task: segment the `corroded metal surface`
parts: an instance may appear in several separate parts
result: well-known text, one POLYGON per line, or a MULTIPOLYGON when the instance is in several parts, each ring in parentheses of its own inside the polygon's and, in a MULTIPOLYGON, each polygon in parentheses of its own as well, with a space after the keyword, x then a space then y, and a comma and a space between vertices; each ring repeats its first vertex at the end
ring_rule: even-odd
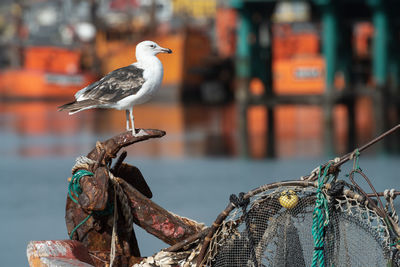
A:
MULTIPOLYGON (((165 135, 165 132, 160 130, 148 129, 145 130, 141 129, 147 133, 147 135, 139 136, 137 137, 133 136, 131 131, 127 131, 120 134, 101 143, 104 148, 106 152, 105 161, 115 158, 120 149, 138 142, 144 141, 153 138, 159 138, 165 135)), ((95 147, 87 156, 87 157, 94 160, 98 160, 100 153, 95 147)))
POLYGON ((51 240, 53 241, 32 241, 28 243, 27 250, 27 255, 29 264, 31 267, 56 266, 80 266, 84 267, 93 266, 94 264, 88 252, 87 248, 81 243, 77 241, 69 240, 57 241, 51 240))
POLYGON ((75 259, 56 258, 52 257, 42 257, 40 261, 40 263, 41 265, 36 266, 38 267, 42 267, 46 266, 47 267, 93 267, 93 265, 88 264, 75 259))
MULTIPOLYGON (((88 155, 95 163, 88 166, 88 170, 92 172, 95 176, 87 176, 81 179, 80 185, 83 191, 78 198, 78 203, 74 203, 68 196, 66 207, 66 223, 69 235, 80 224, 73 235, 73 239, 79 240, 86 246, 90 253, 95 266, 103 266, 110 261, 110 256, 113 222, 113 214, 111 206, 114 201, 114 185, 109 179, 113 178, 123 190, 122 191, 124 201, 118 198, 118 209, 116 253, 115 266, 129 266, 140 261, 140 253, 135 234, 131 225, 129 227, 129 221, 133 221, 148 232, 167 243, 173 245, 180 242, 197 233, 202 229, 202 225, 170 213, 150 200, 152 193, 139 169, 123 162, 126 156, 126 152, 121 153, 114 166, 110 169, 112 161, 117 155, 120 149, 129 145, 152 138, 158 138, 164 136, 165 132, 157 130, 145 130, 147 135, 136 137, 132 136, 131 131, 125 132, 103 142, 97 142, 96 147, 88 155), (127 209, 132 214, 126 216, 127 209)), ((121 189, 117 189, 117 195, 121 195, 121 189)))
POLYGON ((83 179, 80 184, 83 192, 79 196, 78 201, 80 205, 84 210, 89 211, 101 211, 105 209, 107 204, 108 196, 108 189, 109 181, 108 170, 104 167, 100 167, 94 170, 94 174, 95 179, 83 179))
MULTIPOLYGON (((90 251, 96 266, 104 266, 109 260, 111 245, 113 222, 113 213, 109 206, 113 204, 114 188, 110 186, 108 173, 105 167, 101 166, 94 172, 94 177, 87 177, 83 178, 81 183, 82 189, 82 193, 79 197, 79 204, 74 203, 70 198, 67 198, 66 211, 66 224, 69 235, 75 227, 89 217, 81 226, 77 228, 73 238, 82 242, 90 251)), ((140 257, 140 252, 132 226, 128 229, 122 213, 118 208, 117 234, 115 266, 128 266, 132 262, 136 262, 135 257, 140 257)))
POLYGON ((131 185, 147 198, 152 198, 152 193, 143 176, 141 172, 137 167, 124 163, 122 163, 119 169, 114 174, 115 176, 120 177, 124 177, 124 179, 127 183, 131 185))
POLYGON ((121 185, 129 198, 136 224, 137 224, 145 230, 168 244, 173 245, 180 242, 202 230, 202 225, 196 223, 192 221, 185 220, 178 216, 172 214, 155 203, 143 195, 137 190, 123 180, 116 178, 121 185))

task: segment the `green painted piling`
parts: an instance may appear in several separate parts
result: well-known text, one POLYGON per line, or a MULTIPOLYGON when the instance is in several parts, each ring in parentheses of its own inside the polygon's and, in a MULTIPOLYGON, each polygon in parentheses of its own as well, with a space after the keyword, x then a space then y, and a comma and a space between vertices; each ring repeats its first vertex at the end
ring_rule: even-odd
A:
POLYGON ((251 32, 251 22, 250 15, 248 11, 240 8, 239 13, 239 17, 238 26, 237 33, 238 31, 237 40, 237 50, 236 73, 239 78, 248 78, 250 75, 250 63, 251 49, 249 41, 249 37, 251 32))
POLYGON ((337 20, 338 20, 334 5, 330 3, 323 5, 321 9, 322 13, 322 51, 325 58, 325 102, 323 106, 324 118, 323 126, 324 132, 324 139, 326 154, 330 156, 334 154, 333 127, 333 110, 334 104, 333 99, 335 74, 337 69, 337 59, 338 55, 337 51, 338 39, 337 20))
POLYGON ((246 9, 238 9, 238 15, 239 19, 237 32, 238 32, 237 38, 236 65, 236 73, 238 80, 238 86, 236 94, 236 98, 238 102, 238 111, 239 141, 239 148, 240 154, 244 157, 249 157, 248 132, 247 110, 248 102, 248 93, 249 81, 251 73, 250 59, 251 55, 251 47, 249 41, 249 37, 251 33, 251 21, 250 12, 246 9))
POLYGON ((322 51, 324 55, 326 63, 325 71, 326 83, 326 90, 330 91, 333 90, 337 61, 337 17, 335 13, 332 5, 327 5, 329 6, 324 6, 323 10, 322 21, 322 51))
POLYGON ((387 83, 388 63, 388 51, 389 53, 388 44, 388 16, 383 7, 380 5, 373 8, 373 15, 372 19, 375 30, 374 29, 373 48, 373 75, 377 86, 383 86, 387 83))

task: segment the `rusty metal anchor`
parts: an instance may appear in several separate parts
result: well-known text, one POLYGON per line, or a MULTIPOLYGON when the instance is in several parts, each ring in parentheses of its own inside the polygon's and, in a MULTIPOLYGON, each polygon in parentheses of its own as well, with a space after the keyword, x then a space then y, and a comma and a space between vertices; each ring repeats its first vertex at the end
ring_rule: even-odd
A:
POLYGON ((124 147, 153 138, 159 138, 165 135, 165 131, 155 130, 145 130, 148 135, 134 137, 129 130, 103 142, 98 142, 93 150, 86 156, 94 162, 88 166, 88 171, 92 172, 94 176, 85 176, 80 181, 80 187, 82 191, 77 197, 78 203, 73 202, 70 197, 67 197, 66 210, 66 224, 69 235, 75 229, 72 238, 81 242, 88 250, 95 265, 103 266, 110 261, 110 254, 112 241, 113 221, 113 212, 106 212, 112 204, 116 190, 118 190, 117 221, 116 231, 115 254, 114 266, 127 266, 139 262, 141 258, 137 240, 130 220, 148 232, 170 245, 174 245, 183 242, 192 236, 201 232, 204 226, 189 219, 183 218, 169 212, 150 200, 152 193, 139 169, 136 167, 123 162, 127 154, 126 150, 122 152, 111 169, 112 161, 116 158, 119 151, 124 147))

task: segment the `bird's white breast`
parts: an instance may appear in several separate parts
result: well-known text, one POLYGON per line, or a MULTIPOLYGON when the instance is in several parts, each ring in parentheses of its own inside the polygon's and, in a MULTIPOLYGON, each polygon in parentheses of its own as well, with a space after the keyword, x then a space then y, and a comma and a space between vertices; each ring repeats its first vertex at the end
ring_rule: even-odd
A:
POLYGON ((163 67, 161 61, 155 56, 153 56, 139 62, 134 63, 135 66, 144 69, 143 76, 145 80, 144 84, 143 84, 141 89, 134 95, 125 98, 119 101, 116 108, 121 109, 126 109, 130 108, 134 105, 141 104, 149 101, 159 88, 161 84, 163 76, 163 67))

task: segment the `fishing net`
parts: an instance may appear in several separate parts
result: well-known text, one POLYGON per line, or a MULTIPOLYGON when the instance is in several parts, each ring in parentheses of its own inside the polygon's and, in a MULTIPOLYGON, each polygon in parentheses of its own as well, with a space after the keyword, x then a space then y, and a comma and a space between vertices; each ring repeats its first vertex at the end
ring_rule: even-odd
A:
POLYGON ((292 181, 266 185, 261 187, 246 194, 231 197, 232 208, 228 210, 229 214, 216 229, 210 241, 202 262, 206 266, 272 266, 285 267, 333 266, 337 267, 397 266, 396 261, 397 256, 391 249, 392 236, 390 228, 371 203, 351 186, 342 181, 320 186, 318 182, 302 181, 292 181), (322 203, 322 214, 316 211, 317 203, 322 203), (323 220, 318 225, 317 216, 322 215, 323 220))
POLYGON ((351 267, 400 267, 400 235, 399 218, 395 210, 394 199, 400 192, 393 189, 378 193, 358 164, 359 150, 355 151, 341 158, 337 158, 317 168, 309 176, 303 176, 301 180, 280 182, 264 185, 245 194, 231 195, 229 204, 218 216, 211 227, 205 229, 194 236, 142 262, 146 266, 163 266, 166 261, 170 266, 245 267, 351 267), (339 166, 350 159, 354 159, 353 168, 347 176, 348 180, 338 180, 339 166), (373 193, 367 193, 355 180, 356 176, 363 179, 373 193), (382 196, 386 199, 385 207, 382 202, 382 196))

